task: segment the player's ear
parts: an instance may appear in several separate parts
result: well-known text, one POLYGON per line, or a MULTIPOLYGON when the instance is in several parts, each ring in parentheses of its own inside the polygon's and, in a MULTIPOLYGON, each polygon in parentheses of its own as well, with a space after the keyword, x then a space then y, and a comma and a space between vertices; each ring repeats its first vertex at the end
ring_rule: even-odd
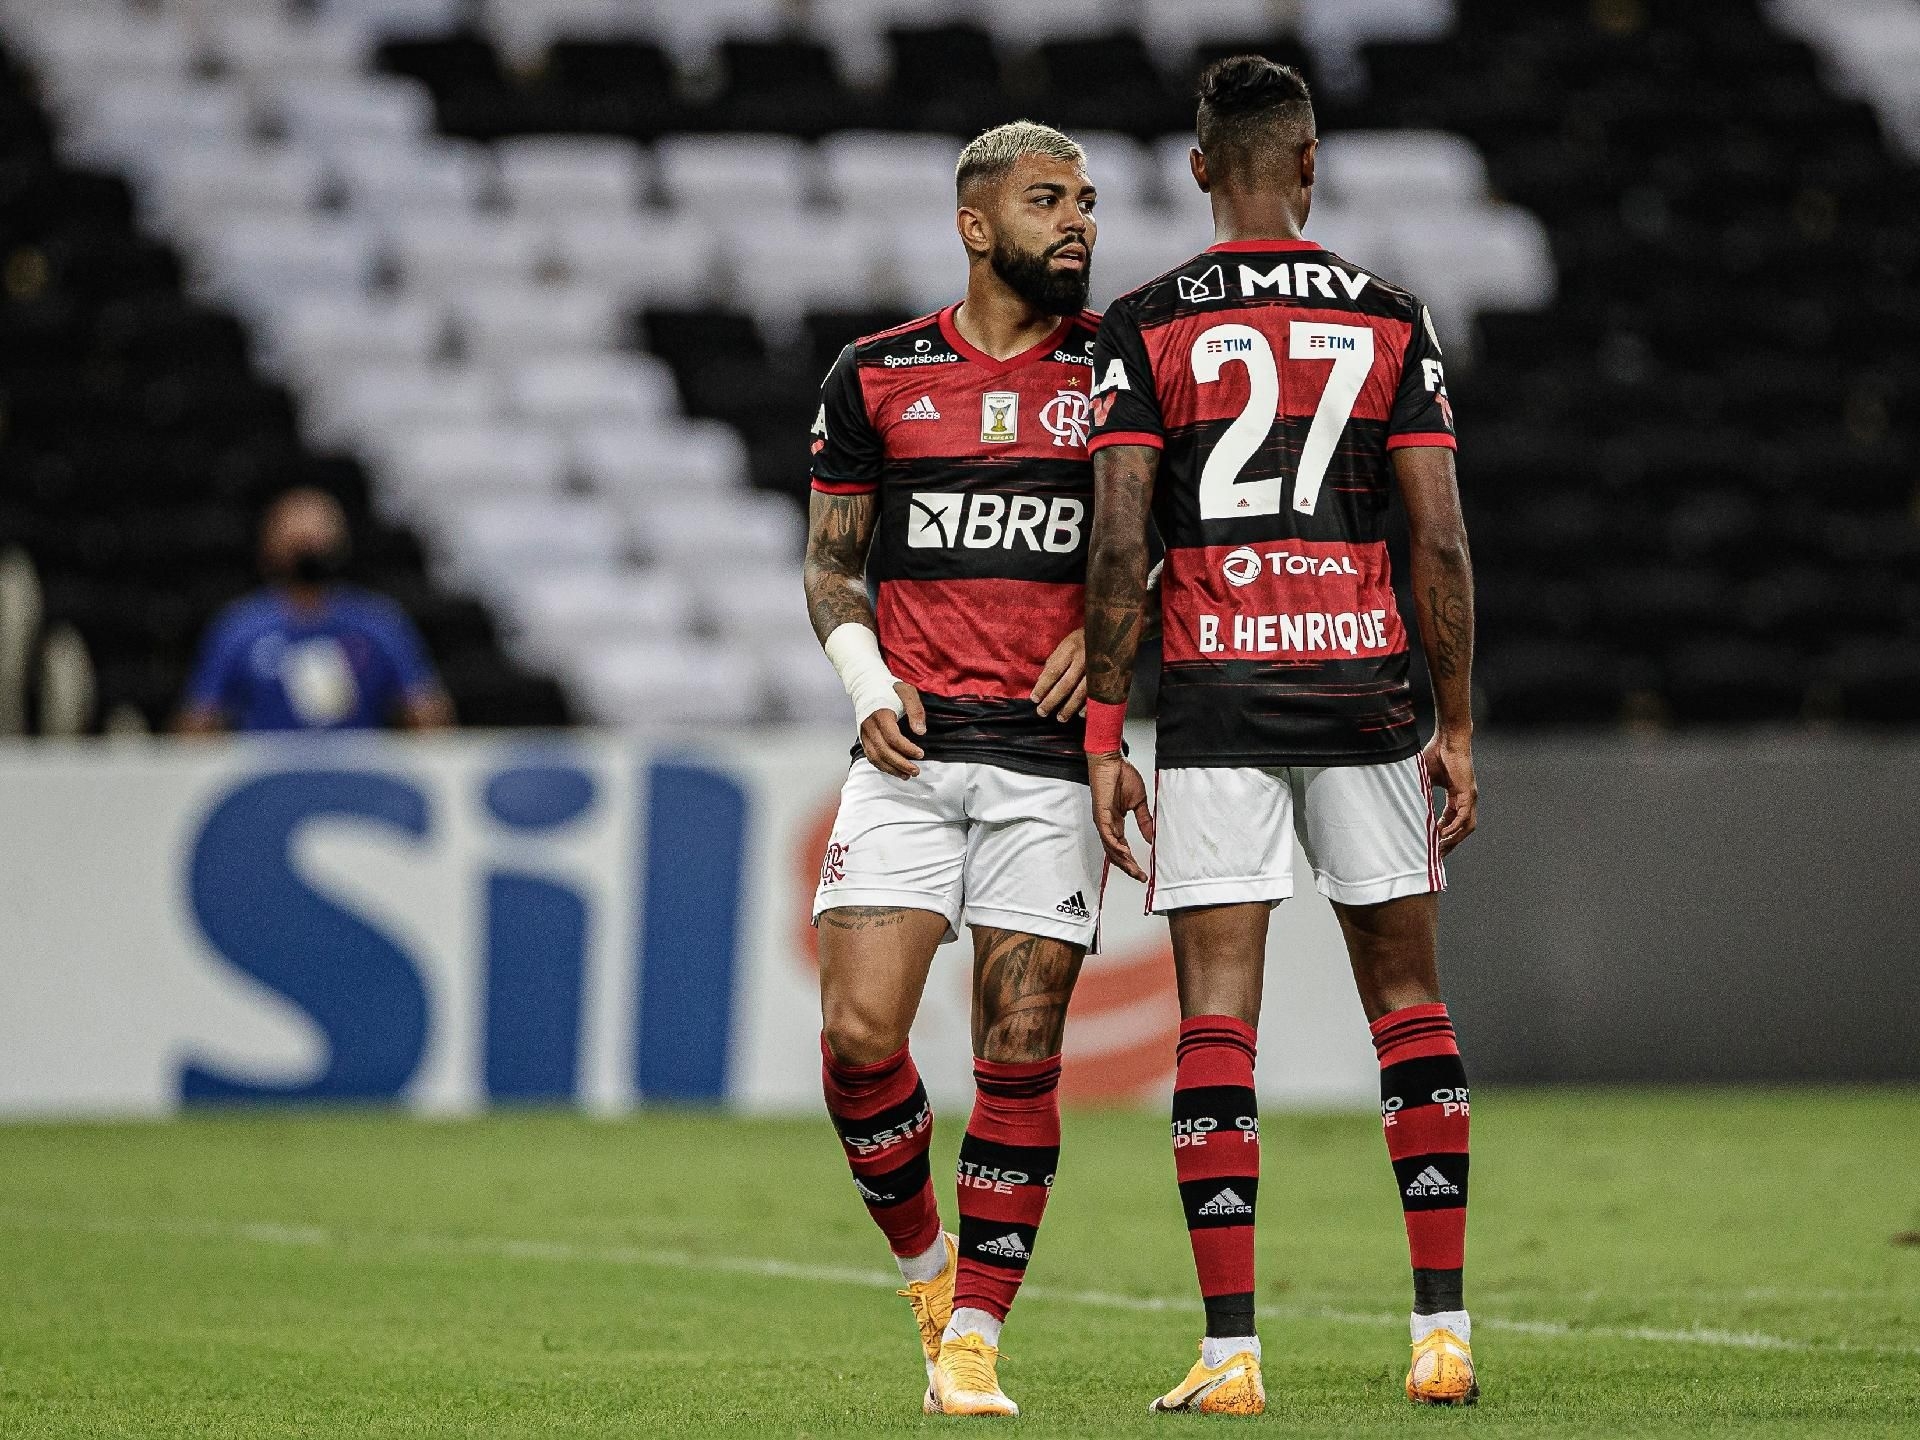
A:
POLYGON ((1191 172, 1200 190, 1204 193, 1210 193, 1211 186, 1205 154, 1196 146, 1190 150, 1189 160, 1191 172))
POLYGON ((1319 141, 1317 136, 1308 140, 1302 150, 1300 164, 1300 176, 1302 187, 1310 191, 1315 181, 1317 153, 1319 141))
POLYGON ((956 227, 970 257, 988 254, 992 248, 992 237, 989 224, 983 212, 970 206, 963 205, 957 210, 956 227))

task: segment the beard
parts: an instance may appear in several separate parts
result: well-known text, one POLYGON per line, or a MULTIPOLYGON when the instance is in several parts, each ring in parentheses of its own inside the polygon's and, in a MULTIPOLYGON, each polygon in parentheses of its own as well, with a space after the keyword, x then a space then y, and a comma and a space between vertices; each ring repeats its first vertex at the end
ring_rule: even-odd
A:
POLYGON ((995 243, 989 257, 994 273, 1025 301, 1044 314, 1063 316, 1076 314, 1086 308, 1090 292, 1091 244, 1065 238, 1037 254, 1019 249, 1010 244, 995 243), (1049 262, 1059 250, 1075 242, 1084 245, 1089 254, 1089 262, 1078 270, 1053 271, 1049 262))

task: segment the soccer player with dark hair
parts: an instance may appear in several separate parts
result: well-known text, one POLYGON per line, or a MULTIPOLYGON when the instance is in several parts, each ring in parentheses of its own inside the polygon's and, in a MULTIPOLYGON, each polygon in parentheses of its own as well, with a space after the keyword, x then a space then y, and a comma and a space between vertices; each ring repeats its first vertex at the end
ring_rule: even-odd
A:
POLYGON ((963 301, 845 348, 826 377, 815 435, 806 589, 812 625, 851 696, 860 733, 813 902, 819 938, 825 1096, 861 1196, 894 1251, 926 1350, 928 1413, 1017 1415, 996 1377, 999 1333, 1029 1260, 1058 1161, 1060 1056, 1069 995, 1097 925, 1105 863, 1085 791, 1083 592, 1092 473, 1086 450, 1091 351, 1098 318, 1086 310, 1096 201, 1079 146, 1051 128, 1021 121, 986 132, 964 148, 957 165, 957 226, 970 263, 963 301), (907 1043, 936 948, 964 923, 972 930, 975 1105, 958 1153, 958 1238, 944 1234, 929 1176, 931 1112, 907 1043))
POLYGON ((1253 1414, 1265 1407, 1253 1302, 1259 1139, 1253 1066, 1270 908, 1292 894, 1295 831, 1338 917, 1380 1062, 1383 1123, 1414 1265, 1410 1400, 1465 1405, 1477 1397, 1462 1279, 1468 1172, 1468 1087, 1436 971, 1437 894, 1445 885, 1442 857, 1475 828, 1470 701, 1473 587, 1454 469, 1455 439, 1438 339, 1426 308, 1405 290, 1305 239, 1318 143, 1310 95, 1297 73, 1256 56, 1224 59, 1202 75, 1193 176, 1211 199, 1217 243, 1114 304, 1098 332, 1092 411, 1096 501, 1087 595, 1089 772, 1096 820, 1111 860, 1141 879, 1123 824, 1145 793, 1118 740, 1146 598, 1150 518, 1167 548, 1159 601, 1164 629, 1158 732, 1152 909, 1169 915, 1182 1017, 1173 1108, 1176 1171, 1207 1315, 1199 1363, 1154 1408, 1253 1414), (1415 609, 1435 689, 1437 729, 1423 749, 1416 734, 1406 632, 1391 589, 1384 527, 1394 488, 1408 516, 1415 609), (1434 817, 1430 784, 1447 789, 1444 814, 1434 817))

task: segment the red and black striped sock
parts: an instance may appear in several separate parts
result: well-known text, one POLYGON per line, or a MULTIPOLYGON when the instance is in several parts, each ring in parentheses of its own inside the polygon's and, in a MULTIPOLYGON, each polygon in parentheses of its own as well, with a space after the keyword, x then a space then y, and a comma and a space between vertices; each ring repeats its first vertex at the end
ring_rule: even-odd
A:
POLYGON ((941 1228, 927 1155, 932 1129, 931 1106, 907 1047, 875 1064, 853 1067, 835 1059, 822 1037, 823 1083, 827 1107, 846 1154, 857 1189, 896 1256, 923 1256, 939 1239, 941 1228))
POLYGON ((975 1060, 976 1101, 960 1147, 957 1174, 959 1257, 954 1297, 954 1310, 977 1309, 1004 1320, 1024 1277, 1057 1168, 1061 1134, 1058 1095, 1061 1061, 1058 1055, 1031 1064, 975 1060))
POLYGON ((1414 1275, 1416 1314, 1463 1310, 1462 1282, 1469 1179, 1469 1090, 1455 1035, 1445 1004, 1433 1003, 1402 1008, 1375 1021, 1370 1027, 1380 1064, 1384 1132, 1402 1202, 1414 1275))
POLYGON ((1172 1109, 1172 1133, 1176 1174, 1206 1313, 1206 1334, 1210 1337, 1238 1337, 1254 1335, 1254 1221, 1259 1175, 1258 1110, 1254 1087, 1255 1030, 1244 1022, 1226 1015, 1203 1015, 1181 1021, 1172 1109))

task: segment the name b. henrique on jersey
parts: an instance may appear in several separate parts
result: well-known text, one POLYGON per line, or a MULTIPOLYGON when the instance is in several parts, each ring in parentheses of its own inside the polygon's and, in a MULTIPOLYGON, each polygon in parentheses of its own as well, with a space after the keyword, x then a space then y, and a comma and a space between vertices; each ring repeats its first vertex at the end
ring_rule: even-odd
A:
POLYGON ((1029 695, 1057 644, 1082 624, 1093 480, 1087 448, 1093 339, 1100 317, 1087 311, 1064 319, 1045 341, 1007 360, 996 360, 970 345, 954 324, 955 307, 862 339, 844 349, 825 378, 813 439, 812 487, 829 495, 877 493, 878 517, 868 559, 881 651, 894 675, 919 689, 927 710, 928 735, 915 738, 929 759, 980 761, 1023 772, 1084 781, 1083 726, 1041 717, 1029 695))
POLYGON ((1160 767, 1388 763, 1417 749, 1406 629, 1393 596, 1385 536, 1391 489, 1390 451, 1400 446, 1456 446, 1440 348, 1428 311, 1412 295, 1306 240, 1222 243, 1122 298, 1105 314, 1095 347, 1091 446, 1142 445, 1162 450, 1153 514, 1167 553, 1160 589, 1164 632, 1157 757, 1160 767))

